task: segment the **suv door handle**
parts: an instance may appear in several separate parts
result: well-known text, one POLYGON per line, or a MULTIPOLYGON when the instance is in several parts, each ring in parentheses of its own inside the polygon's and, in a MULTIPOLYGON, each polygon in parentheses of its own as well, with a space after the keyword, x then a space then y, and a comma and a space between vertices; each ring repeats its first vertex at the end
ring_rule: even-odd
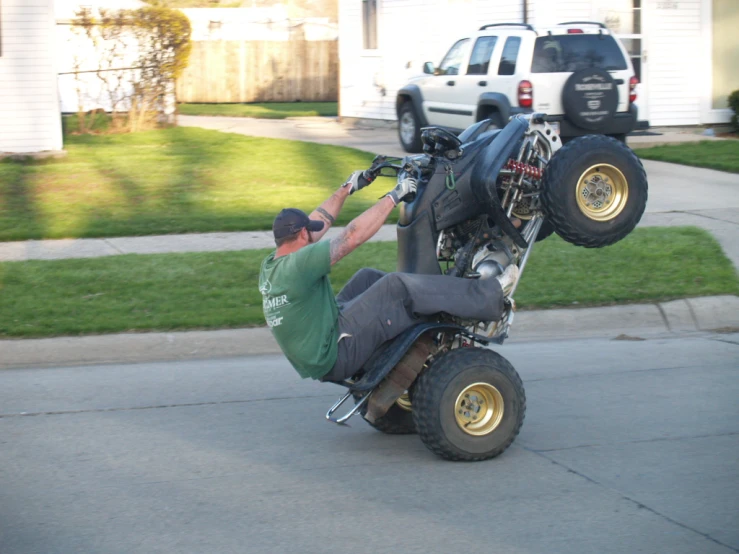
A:
POLYGON ((622 79, 615 79, 614 82, 617 85, 621 85, 625 83, 626 82, 622 79))
POLYGON ((453 80, 449 80, 451 81, 447 81, 446 85, 449 86, 455 86, 455 81, 453 80))
POLYGON ((487 86, 487 81, 482 80, 484 81, 479 81, 478 84, 480 86, 487 86))

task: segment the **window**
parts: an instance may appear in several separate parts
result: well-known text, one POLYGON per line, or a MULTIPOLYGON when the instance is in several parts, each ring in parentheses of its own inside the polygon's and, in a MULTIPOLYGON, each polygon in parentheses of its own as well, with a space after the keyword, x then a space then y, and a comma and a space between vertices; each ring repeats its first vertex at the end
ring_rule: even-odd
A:
POLYGON ((467 71, 467 75, 487 75, 488 69, 491 56, 498 38, 494 36, 487 36, 478 38, 473 49, 467 71))
POLYGON ((626 49, 634 69, 637 78, 641 80, 642 47, 643 49, 641 16, 642 12, 642 0, 608 0, 607 5, 602 6, 599 11, 600 17, 596 20, 603 21, 610 30, 612 34, 620 39, 626 49))
POLYGON ((436 73, 439 75, 458 75, 460 66, 466 53, 466 49, 469 39, 462 39, 453 45, 442 61, 436 73))
POLYGON ((612 36, 597 34, 570 34, 540 37, 536 39, 532 64, 532 73, 546 73, 573 72, 584 68, 595 67, 611 71, 627 69, 626 62, 617 44, 612 36))
POLYGON ((520 37, 509 37, 504 46, 498 70, 498 75, 515 75, 516 62, 521 42, 520 37))
POLYGON ((363 45, 364 50, 370 50, 377 49, 377 0, 362 0, 363 45))

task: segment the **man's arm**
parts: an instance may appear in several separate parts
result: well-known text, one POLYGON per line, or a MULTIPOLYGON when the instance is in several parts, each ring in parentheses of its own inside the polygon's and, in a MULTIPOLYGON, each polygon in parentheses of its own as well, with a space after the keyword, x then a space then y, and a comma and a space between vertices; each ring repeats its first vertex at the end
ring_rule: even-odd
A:
POLYGON ((358 216, 347 225, 340 235, 330 240, 330 252, 331 266, 336 263, 370 238, 378 231, 385 222, 395 206, 394 200, 389 196, 385 196, 373 206, 358 216))
POLYGON ((340 212, 346 199, 351 192, 351 188, 346 186, 342 186, 330 197, 325 201, 309 215, 309 219, 320 220, 324 221, 324 226, 322 230, 317 232, 312 233, 314 241, 320 240, 334 223, 340 212))
POLYGON ((342 208, 346 197, 363 188, 369 185, 374 180, 364 176, 364 172, 360 170, 354 172, 340 188, 327 200, 320 206, 310 214, 309 219, 321 219, 324 223, 324 228, 319 232, 313 233, 313 238, 316 242, 325 235, 325 234, 334 223, 342 208))

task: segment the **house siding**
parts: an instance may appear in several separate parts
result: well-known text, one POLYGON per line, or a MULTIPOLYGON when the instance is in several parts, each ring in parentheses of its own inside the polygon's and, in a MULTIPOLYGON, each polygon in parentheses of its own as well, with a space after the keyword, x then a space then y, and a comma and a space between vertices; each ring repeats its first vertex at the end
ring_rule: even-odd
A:
POLYGON ((52 0, 1 0, 0 5, 0 39, 3 43, 0 58, 0 120, 4 121, 0 129, 0 153, 30 153, 61 150, 62 146, 61 124, 52 41, 54 24, 52 0))
POLYGON ((701 0, 681 0, 668 5, 675 6, 669 9, 659 8, 666 3, 650 0, 646 5, 649 28, 648 54, 649 58, 649 117, 651 125, 693 125, 701 123, 701 81, 695 77, 701 73, 701 65, 710 62, 701 58, 701 0))

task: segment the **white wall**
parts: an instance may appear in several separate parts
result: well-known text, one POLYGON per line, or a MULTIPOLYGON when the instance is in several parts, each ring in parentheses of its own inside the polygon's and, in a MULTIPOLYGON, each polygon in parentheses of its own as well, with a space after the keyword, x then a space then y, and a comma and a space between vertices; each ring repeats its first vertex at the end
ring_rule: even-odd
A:
POLYGON ((0 5, 0 38, 2 45, 0 58, 0 152, 27 153, 62 150, 61 120, 60 116, 53 45, 53 35, 54 21, 52 0, 1 0, 0 5))
POLYGON ((684 0, 669 2, 646 0, 645 15, 648 34, 647 40, 648 70, 649 119, 651 125, 693 125, 701 123, 702 66, 711 66, 711 60, 703 55, 701 32, 701 3, 708 0, 684 0))

